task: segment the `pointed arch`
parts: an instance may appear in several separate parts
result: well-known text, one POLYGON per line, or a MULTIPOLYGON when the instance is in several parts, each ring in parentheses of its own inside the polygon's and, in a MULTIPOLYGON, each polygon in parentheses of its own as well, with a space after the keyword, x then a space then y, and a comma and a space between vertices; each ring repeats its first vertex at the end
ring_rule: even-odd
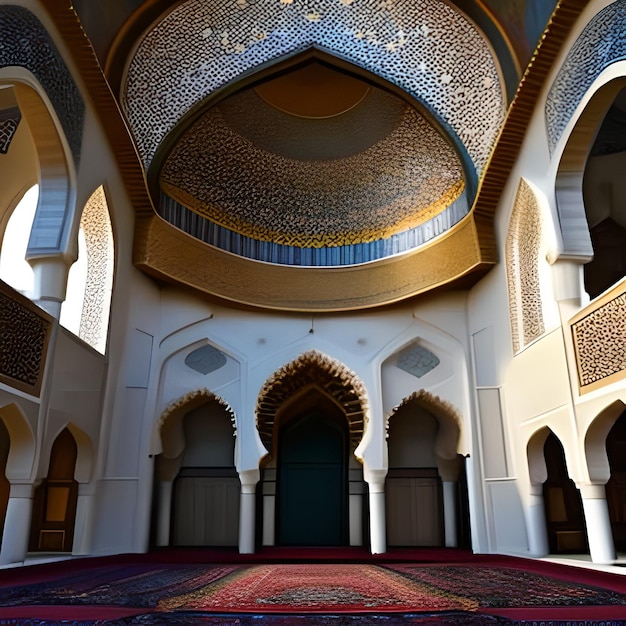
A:
POLYGON ((606 439, 611 429, 617 420, 626 409, 626 404, 620 400, 616 400, 601 411, 594 419, 589 426, 585 434, 584 442, 585 450, 585 458, 590 481, 594 483, 604 484, 609 480, 611 473, 606 447, 606 439))
POLYGON ((36 183, 26 191, 14 207, 0 207, 0 222, 2 222, 2 209, 5 209, 6 224, 4 229, 0 228, 0 279, 7 283, 13 288, 28 297, 32 297, 34 282, 34 274, 33 269, 26 260, 26 251, 38 200, 38 186, 36 183))
POLYGON ((559 72, 549 90, 545 105, 545 115, 551 153, 555 148, 565 132, 568 124, 580 103, 596 78, 609 66, 626 58, 626 44, 622 36, 623 24, 626 17, 626 1, 618 0, 598 12, 586 25, 571 48, 559 72))
POLYGON ((509 298, 509 307, 514 353, 518 351, 543 334, 545 329, 543 315, 539 271, 539 259, 542 230, 541 214, 536 194, 528 181, 522 178, 519 183, 506 240, 506 269, 509 298))
POLYGON ((9 434, 10 446, 6 469, 6 475, 9 480, 26 480, 30 479, 33 467, 36 447, 35 437, 30 424, 20 407, 15 402, 0 407, 0 416, 9 434))
POLYGON ((70 421, 58 430, 53 440, 56 441, 57 437, 66 429, 70 432, 76 444, 77 450, 77 455, 74 476, 75 480, 79 483, 88 483, 92 477, 95 461, 94 448, 92 440, 87 433, 75 424, 70 421))
POLYGON ((71 268, 68 281, 68 296, 75 293, 76 301, 66 300, 62 309, 61 322, 86 342, 101 353, 105 353, 106 347, 114 268, 114 239, 107 199, 102 184, 91 195, 84 206, 80 221, 79 232, 84 238, 84 251, 79 244, 79 257, 75 265, 71 268), (77 266, 83 269, 83 276, 74 275, 74 270, 77 266), (81 259, 82 253, 87 258, 81 259))
POLYGON ((527 445, 527 454, 529 473, 533 493, 542 495, 545 521, 550 553, 567 552, 585 552, 587 547, 584 515, 580 491, 570 476, 566 451, 561 440, 549 426, 542 426, 530 438, 527 445))
POLYGON ((436 438, 435 451, 438 457, 449 460, 456 459, 458 452, 458 445, 461 438, 462 426, 462 420, 459 412, 453 405, 423 389, 410 395, 391 411, 386 420, 386 429, 388 437, 390 421, 398 411, 412 404, 416 404, 428 410, 437 420, 439 427, 436 438))
POLYGON ((617 95, 626 87, 626 61, 618 61, 611 69, 617 76, 608 76, 594 91, 577 118, 564 146, 560 158, 555 183, 556 205, 563 249, 559 252, 564 256, 576 259, 584 263, 592 259, 594 254, 583 194, 583 181, 585 170, 593 144, 599 129, 617 95))
POLYGON ((185 440, 183 428, 183 418, 189 412, 205 404, 213 402, 222 408, 230 418, 233 426, 233 435, 237 437, 237 423, 236 414, 227 402, 209 390, 205 388, 192 391, 169 405, 161 414, 157 420, 156 426, 161 444, 161 453, 164 458, 175 459, 185 450, 185 440))
POLYGON ((157 146, 185 112, 193 109, 210 94, 259 67, 266 67, 278 58, 292 56, 299 51, 313 47, 320 48, 384 78, 412 96, 419 99, 455 133, 459 135, 478 171, 485 164, 505 112, 505 97, 493 51, 477 27, 461 13, 442 3, 415 3, 395 6, 392 14, 381 10, 380 18, 387 52, 373 55, 366 32, 371 20, 366 6, 355 5, 349 6, 324 0, 318 8, 320 12, 313 20, 303 19, 297 12, 281 10, 277 5, 251 4, 235 9, 238 28, 233 40, 219 37, 213 12, 200 2, 186 2, 167 13, 147 30, 131 58, 123 82, 121 99, 145 164, 149 166, 157 146), (438 44, 438 37, 425 37, 422 30, 412 28, 418 18, 426 33, 438 32, 444 22, 447 26, 446 33, 457 32, 459 39, 455 61, 438 44), (172 64, 155 63, 153 49, 171 45, 187 62, 176 64, 176 70, 172 72, 172 64), (453 76, 465 87, 465 98, 446 97, 447 87, 453 76), (152 88, 158 84, 164 99, 148 113, 144 103, 152 100, 152 88), (191 35, 194 28, 207 34, 202 46, 197 48, 191 35), (180 89, 193 75, 195 88, 192 92, 180 89), (471 127, 480 128, 483 132, 469 133, 464 130, 467 119, 471 127), (195 68, 211 66, 211 71, 199 74, 195 68), (398 36, 404 25, 412 34, 398 36), (450 81, 440 81, 441 75, 450 76, 450 81), (265 24, 265 30, 259 34, 259 23, 265 24), (423 71, 412 71, 407 68, 422 67, 423 71), (355 29, 364 31, 360 36, 353 34, 355 29), (280 34, 289 29, 289 39, 280 34), (237 53, 237 63, 233 63, 233 53, 237 53))
POLYGON ((301 355, 295 360, 282 367, 267 380, 260 391, 255 412, 257 428, 262 441, 267 450, 271 451, 277 412, 283 403, 293 396, 316 387, 342 409, 348 421, 350 438, 354 448, 360 442, 367 424, 368 405, 367 400, 367 392, 364 385, 354 372, 338 361, 316 350, 312 350, 301 355))
POLYGON ((35 14, 24 7, 0 6, 0 27, 4 44, 0 52, 0 83, 12 85, 21 115, 26 120, 35 145, 38 159, 40 183, 40 196, 29 246, 29 255, 33 257, 62 252, 71 228, 71 190, 70 179, 79 165, 85 112, 84 102, 68 68, 46 29, 35 14))
POLYGON ((236 469, 236 454, 234 440, 229 444, 228 420, 232 424, 234 437, 237 433, 235 412, 222 398, 205 388, 192 391, 169 405, 161 414, 156 422, 161 450, 157 454, 155 465, 157 488, 152 498, 156 508, 154 520, 157 545, 208 545, 233 546, 237 544, 239 509, 240 481, 236 469), (212 419, 206 419, 212 411, 212 419))
POLYGON ((552 432, 549 427, 544 426, 532 434, 528 441, 526 449, 530 480, 532 485, 541 485, 547 480, 547 470, 544 452, 544 446, 547 439, 552 432))
POLYGON ((68 426, 64 426, 56 435, 50 449, 46 473, 42 481, 36 488, 33 495, 33 500, 29 551, 56 551, 71 552, 73 543, 78 497, 78 483, 76 475, 79 450, 78 442, 68 426))

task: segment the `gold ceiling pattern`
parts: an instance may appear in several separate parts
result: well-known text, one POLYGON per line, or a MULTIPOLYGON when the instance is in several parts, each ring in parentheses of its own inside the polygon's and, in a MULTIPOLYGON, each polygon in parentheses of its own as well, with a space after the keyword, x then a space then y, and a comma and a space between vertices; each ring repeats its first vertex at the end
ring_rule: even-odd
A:
POLYGON ((209 110, 182 135, 166 160, 161 172, 160 183, 164 192, 180 203, 219 225, 251 238, 285 245, 315 248, 357 244, 386 238, 415 227, 431 219, 458 199, 465 187, 462 164, 456 152, 438 131, 418 111, 396 96, 372 86, 369 96, 345 113, 318 119, 302 119, 280 111, 266 103, 250 88, 225 100, 209 110))

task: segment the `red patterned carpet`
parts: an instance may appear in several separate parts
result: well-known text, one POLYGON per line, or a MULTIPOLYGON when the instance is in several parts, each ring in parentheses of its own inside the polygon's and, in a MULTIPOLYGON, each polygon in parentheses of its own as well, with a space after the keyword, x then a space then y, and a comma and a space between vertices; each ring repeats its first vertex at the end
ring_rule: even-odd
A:
POLYGON ((79 560, 40 567, 36 566, 0 571, 0 624, 149 624, 153 623, 247 625, 261 621, 278 626, 310 623, 339 625, 346 624, 507 624, 543 623, 548 624, 626 624, 626 577, 605 574, 522 559, 466 555, 466 559, 439 562, 371 559, 370 563, 311 562, 252 562, 213 563, 189 562, 210 554, 195 552, 168 558, 168 554, 79 560))

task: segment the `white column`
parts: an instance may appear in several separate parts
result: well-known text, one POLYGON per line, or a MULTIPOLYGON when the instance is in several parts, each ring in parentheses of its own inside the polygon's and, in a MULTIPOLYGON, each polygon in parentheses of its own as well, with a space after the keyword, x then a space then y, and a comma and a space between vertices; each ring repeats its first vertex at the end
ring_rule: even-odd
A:
POLYGON ((545 508, 542 484, 531 484, 529 503, 525 510, 529 550, 530 554, 535 557, 542 557, 549 554, 549 546, 545 514, 545 508))
POLYGON ((457 482, 451 481, 443 481, 443 498, 444 520, 444 525, 445 547, 458 547, 457 520, 457 482))
POLYGON ((368 484, 369 490, 370 526, 370 550, 372 554, 381 554, 387 552, 386 539, 385 485, 387 470, 383 469, 374 470, 366 468, 364 474, 365 479, 368 484))
POLYGON ((605 489, 604 485, 584 485, 579 488, 581 492, 591 558, 594 563, 601 563, 605 564, 615 562, 616 554, 613 540, 605 489))
POLYGON ((256 485, 259 479, 259 469, 239 472, 241 486, 239 524, 239 552, 242 554, 253 554, 255 551, 255 531, 256 501, 256 485))
POLYGON ((94 523, 93 514, 95 486, 87 483, 80 483, 78 487, 78 494, 73 539, 72 554, 79 555, 91 554, 91 534, 94 523))
POLYGON ((69 267, 75 259, 66 260, 61 254, 44 257, 28 258, 27 260, 32 267, 34 275, 33 300, 42 308, 58 320, 60 316, 61 306, 66 297, 67 282, 69 267))
POLYGON ((28 549, 30 528, 32 520, 33 488, 32 484, 12 484, 7 509, 0 553, 0 565, 24 562, 28 549))
POLYGON ((158 480, 158 502, 157 523, 156 544, 158 547, 169 546, 170 542, 171 522, 171 510, 173 487, 173 480, 158 480))

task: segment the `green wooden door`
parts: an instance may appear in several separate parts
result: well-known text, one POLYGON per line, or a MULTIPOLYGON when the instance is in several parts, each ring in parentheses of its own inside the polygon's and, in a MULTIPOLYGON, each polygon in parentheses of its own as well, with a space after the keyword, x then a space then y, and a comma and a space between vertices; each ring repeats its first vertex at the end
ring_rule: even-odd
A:
POLYGON ((277 529, 278 543, 282 545, 323 546, 345 545, 347 537, 346 454, 347 438, 346 428, 336 421, 323 415, 313 413, 297 419, 288 424, 281 436, 279 453, 278 510, 277 529))

